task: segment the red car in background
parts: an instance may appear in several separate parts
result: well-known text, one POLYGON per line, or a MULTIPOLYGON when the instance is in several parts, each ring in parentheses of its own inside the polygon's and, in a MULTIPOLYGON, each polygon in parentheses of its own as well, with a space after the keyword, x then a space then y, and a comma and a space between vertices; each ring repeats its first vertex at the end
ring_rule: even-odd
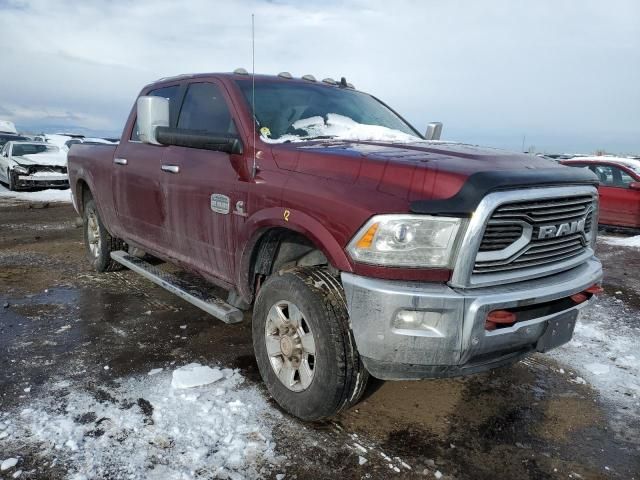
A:
POLYGON ((600 201, 599 224, 603 226, 621 227, 635 229, 640 229, 640 160, 628 158, 598 156, 600 157, 578 157, 561 161, 561 163, 568 166, 588 168, 598 176, 600 181, 599 189, 600 201))

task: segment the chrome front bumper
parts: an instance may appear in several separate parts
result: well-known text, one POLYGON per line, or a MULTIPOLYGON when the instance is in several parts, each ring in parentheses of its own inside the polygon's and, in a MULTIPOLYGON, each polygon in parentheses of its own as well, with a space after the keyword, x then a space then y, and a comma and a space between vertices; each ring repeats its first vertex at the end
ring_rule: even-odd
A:
POLYGON ((382 280, 342 273, 342 280, 347 300, 351 326, 359 352, 368 370, 373 376, 386 380, 432 378, 473 373, 516 361, 528 352, 545 351, 569 340, 580 312, 590 301, 520 321, 511 327, 488 331, 484 328, 487 314, 493 310, 523 308, 544 312, 545 305, 568 297, 600 282, 602 278, 602 265, 597 259, 592 258, 575 268, 552 276, 506 285, 467 289, 452 288, 445 284, 407 282, 382 280))

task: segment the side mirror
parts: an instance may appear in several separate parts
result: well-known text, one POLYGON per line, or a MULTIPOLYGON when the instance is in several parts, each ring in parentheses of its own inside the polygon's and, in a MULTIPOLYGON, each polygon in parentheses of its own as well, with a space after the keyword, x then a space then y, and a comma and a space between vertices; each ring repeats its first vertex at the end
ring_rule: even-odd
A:
POLYGON ((137 120, 139 132, 139 137, 142 142, 158 145, 162 144, 157 139, 155 130, 159 127, 169 127, 169 100, 165 98, 154 96, 140 96, 137 101, 137 120))
POLYGON ((226 134, 217 134, 195 130, 171 128, 167 127, 158 127, 155 132, 156 138, 159 144, 170 145, 200 149, 223 152, 231 154, 241 154, 243 150, 242 144, 239 138, 235 136, 226 134))
POLYGON ((631 182, 629 185, 629 189, 634 190, 640 191, 640 182, 636 182, 631 182))
POLYGON ((441 136, 443 125, 441 122, 433 122, 428 124, 427 129, 425 135, 425 140, 439 140, 441 136))

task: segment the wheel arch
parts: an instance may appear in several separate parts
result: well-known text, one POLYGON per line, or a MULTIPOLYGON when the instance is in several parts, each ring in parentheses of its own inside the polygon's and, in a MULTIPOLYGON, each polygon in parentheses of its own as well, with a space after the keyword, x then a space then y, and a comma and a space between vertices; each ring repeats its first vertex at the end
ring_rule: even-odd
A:
POLYGON ((76 200, 76 207, 78 214, 82 217, 84 214, 84 208, 86 203, 89 199, 93 198, 93 194, 91 189, 87 181, 83 178, 79 178, 75 183, 74 193, 74 197, 76 200))
POLYGON ((302 260, 304 265, 326 265, 337 271, 352 271, 352 266, 343 248, 334 237, 320 222, 306 214, 290 209, 274 208, 256 215, 247 222, 241 244, 243 248, 239 249, 237 261, 237 284, 240 295, 249 303, 253 301, 260 275, 267 276, 283 267, 302 260))

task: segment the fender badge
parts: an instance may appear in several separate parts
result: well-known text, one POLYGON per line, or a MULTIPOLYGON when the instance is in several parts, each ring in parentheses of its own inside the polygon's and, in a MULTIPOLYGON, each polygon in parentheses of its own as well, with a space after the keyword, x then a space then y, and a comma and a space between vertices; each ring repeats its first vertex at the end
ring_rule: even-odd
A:
POLYGON ((210 200, 210 206, 211 210, 217 213, 224 214, 229 214, 230 208, 230 200, 228 196, 220 194, 212 194, 210 200))
POLYGON ((290 215, 290 211, 287 209, 285 209, 283 213, 283 217, 286 222, 290 221, 289 220, 290 215))
POLYGON ((233 214, 240 216, 246 217, 248 215, 247 214, 244 209, 244 201, 240 200, 238 201, 237 201, 235 205, 235 209, 233 212, 233 214))

